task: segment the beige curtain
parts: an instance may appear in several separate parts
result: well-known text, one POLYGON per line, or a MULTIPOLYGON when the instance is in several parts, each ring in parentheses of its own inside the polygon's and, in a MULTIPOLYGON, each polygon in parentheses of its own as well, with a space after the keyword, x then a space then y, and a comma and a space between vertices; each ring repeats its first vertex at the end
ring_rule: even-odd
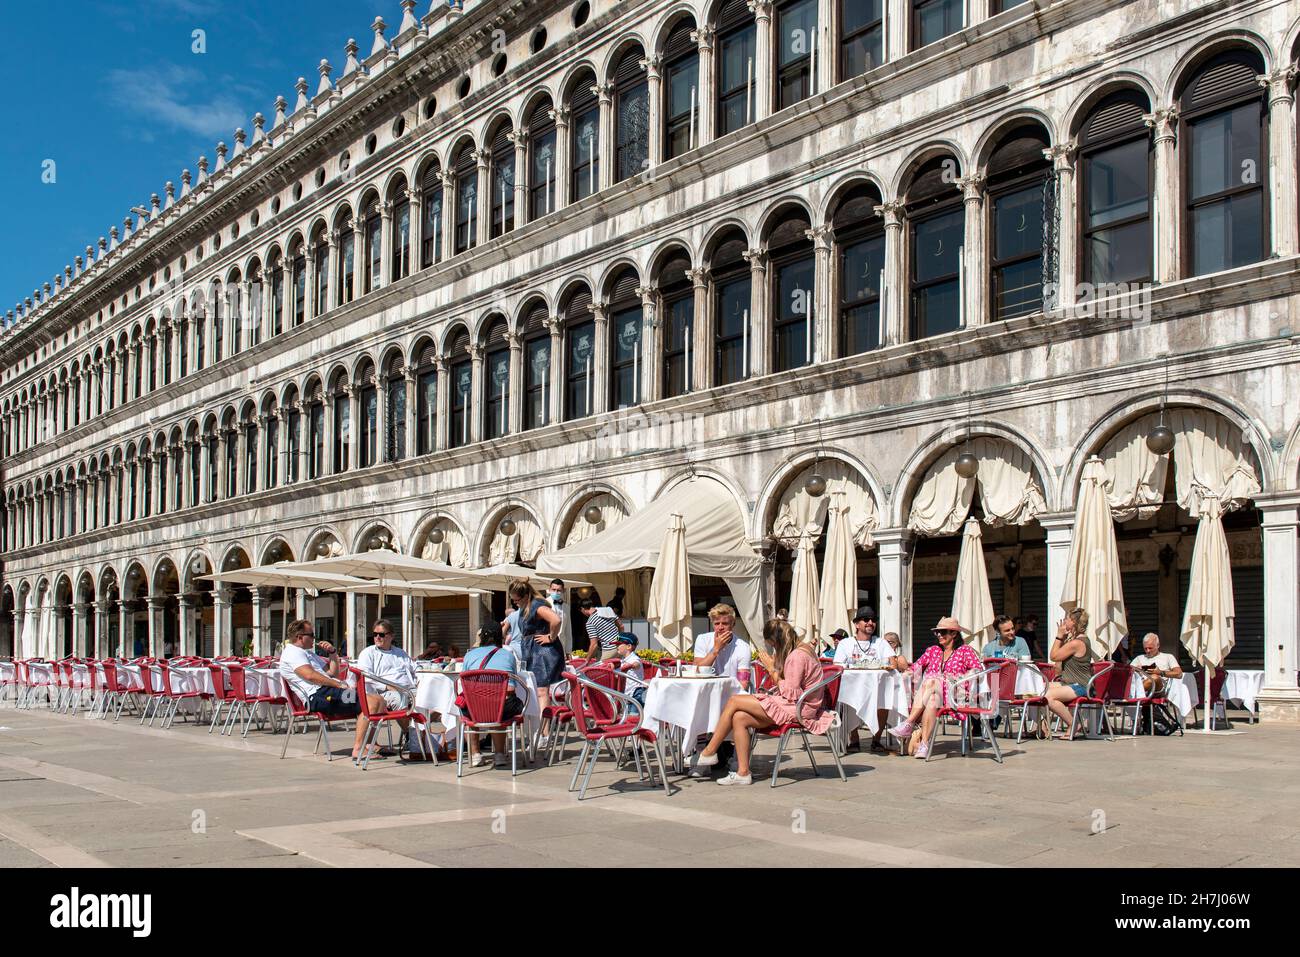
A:
POLYGON ((534 563, 543 550, 543 541, 542 530, 530 513, 521 508, 514 508, 499 519, 490 544, 488 562, 490 566, 517 563, 530 564, 534 563), (499 526, 507 517, 515 522, 516 528, 514 533, 507 536, 502 533, 499 526))
POLYGON ((879 517, 873 496, 858 472, 841 460, 825 459, 809 465, 794 476, 781 497, 772 531, 776 537, 796 542, 805 530, 813 536, 814 546, 819 541, 825 528, 832 497, 839 494, 846 509, 854 544, 869 549, 874 543, 872 533, 879 525, 879 517), (821 474, 827 481, 827 491, 814 498, 804 489, 807 479, 814 474, 821 474))
MULTIPOLYGON (((1166 411, 1165 423, 1174 433, 1175 496, 1180 507, 1199 517, 1202 499, 1209 493, 1219 495, 1224 512, 1237 508, 1262 488, 1239 428, 1210 410, 1181 408, 1166 411)), ((1171 456, 1154 454, 1146 446, 1146 436, 1160 420, 1160 413, 1150 413, 1124 427, 1106 444, 1101 453, 1107 473, 1107 496, 1115 521, 1152 517, 1162 504, 1171 456)))
POLYGON ((433 527, 443 531, 443 542, 436 544, 426 541, 420 555, 422 559, 439 562, 456 567, 466 567, 468 558, 468 544, 466 538, 456 525, 446 520, 438 520, 433 527))
POLYGON ((990 436, 981 436, 969 442, 969 449, 980 463, 976 477, 965 479, 956 473, 956 458, 967 448, 966 444, 955 446, 940 456, 930 468, 913 498, 908 526, 921 534, 938 536, 955 534, 962 526, 968 514, 977 484, 985 514, 985 523, 991 526, 1026 524, 1047 508, 1041 488, 1035 478, 1032 461, 1024 451, 1007 440, 990 436))
POLYGON ((619 501, 608 493, 603 493, 586 501, 579 509, 565 537, 562 547, 568 547, 583 541, 616 524, 626 517, 626 513, 619 501), (600 510, 600 522, 593 524, 587 521, 585 513, 592 505, 600 510))

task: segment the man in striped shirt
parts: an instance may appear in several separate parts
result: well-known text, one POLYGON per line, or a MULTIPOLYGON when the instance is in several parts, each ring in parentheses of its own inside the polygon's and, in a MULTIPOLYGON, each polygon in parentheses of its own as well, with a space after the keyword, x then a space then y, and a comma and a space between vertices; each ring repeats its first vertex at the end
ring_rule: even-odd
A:
POLYGON ((622 628, 622 621, 611 608, 596 605, 594 601, 587 599, 582 602, 581 610, 586 619, 586 628, 590 643, 588 650, 588 660, 606 660, 617 657, 617 641, 622 628))

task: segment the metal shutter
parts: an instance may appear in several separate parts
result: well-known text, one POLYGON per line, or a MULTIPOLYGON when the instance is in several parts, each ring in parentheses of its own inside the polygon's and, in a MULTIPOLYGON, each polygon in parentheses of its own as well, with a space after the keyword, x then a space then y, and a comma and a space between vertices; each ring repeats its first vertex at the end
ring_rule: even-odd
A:
POLYGON ((1159 572, 1153 571, 1121 573, 1126 620, 1133 647, 1139 647, 1142 636, 1149 632, 1160 633, 1159 608, 1159 572))
POLYGON ((1047 602, 1047 578, 1041 577, 1022 577, 1020 585, 1020 604, 1019 617, 1026 618, 1032 615, 1037 615, 1041 626, 1052 623, 1048 615, 1047 602))
POLYGON ((429 642, 436 641, 446 650, 450 644, 456 644, 462 655, 468 650, 471 637, 469 633, 469 618, 468 609, 463 608, 439 609, 426 608, 424 612, 424 640, 426 647, 429 642))
POLYGON ((943 617, 950 615, 954 588, 953 582, 949 581, 913 582, 911 615, 912 627, 912 660, 916 659, 927 648, 937 642, 930 630, 943 617))
POLYGON ((1113 136, 1145 129, 1144 115, 1150 111, 1145 96, 1136 90, 1125 90, 1106 98, 1093 109, 1084 125, 1081 139, 1084 145, 1113 136))
MULTIPOLYGON (((1234 646, 1225 662, 1229 668, 1246 669, 1260 669, 1264 667, 1264 621, 1263 566, 1233 566, 1231 570, 1234 606, 1236 615, 1234 622, 1234 646)), ((1179 576, 1179 615, 1180 627, 1186 608, 1190 574, 1184 569, 1179 576)), ((1185 668, 1195 666, 1180 639, 1177 654, 1180 664, 1185 668)))
POLYGON ((1256 78, 1263 72, 1263 65, 1257 54, 1243 50, 1233 50, 1218 56, 1203 68, 1185 97, 1184 109, 1195 110, 1219 101, 1247 95, 1263 95, 1256 78))

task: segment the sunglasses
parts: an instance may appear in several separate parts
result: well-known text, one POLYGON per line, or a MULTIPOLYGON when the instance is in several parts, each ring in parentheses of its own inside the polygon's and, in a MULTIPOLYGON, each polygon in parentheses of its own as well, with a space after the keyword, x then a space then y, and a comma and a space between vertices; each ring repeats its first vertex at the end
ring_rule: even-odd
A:
POLYGON ((950 636, 959 634, 959 632, 954 630, 945 629, 943 630, 935 630, 934 633, 936 635, 946 635, 950 636))
POLYGON ((371 633, 373 637, 385 637, 390 633, 383 631, 375 631, 371 633))

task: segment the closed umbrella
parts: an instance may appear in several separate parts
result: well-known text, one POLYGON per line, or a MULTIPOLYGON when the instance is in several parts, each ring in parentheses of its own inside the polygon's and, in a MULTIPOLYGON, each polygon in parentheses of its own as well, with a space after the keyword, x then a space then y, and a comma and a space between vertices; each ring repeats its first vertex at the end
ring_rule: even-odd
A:
POLYGON ((676 657, 693 647, 690 586, 684 522, 681 514, 673 513, 670 517, 654 570, 647 605, 647 619, 656 626, 661 643, 676 657))
POLYGON ((952 612, 967 633, 972 646, 979 652, 994 638, 994 614, 982 544, 982 535, 979 521, 972 518, 965 522, 952 607, 952 612))
POLYGON ((1235 643, 1234 624, 1235 611, 1227 542, 1222 523, 1220 502, 1217 496, 1208 493, 1203 499, 1190 572, 1186 604, 1180 637, 1191 658, 1203 667, 1204 679, 1203 701, 1205 717, 1201 731, 1208 732, 1212 730, 1210 706, 1210 681, 1216 669, 1220 668, 1235 643))
POLYGON ((819 624, 821 616, 818 574, 811 535, 805 530, 802 534, 797 549, 792 575, 789 621, 801 638, 811 642, 820 647, 819 624))
POLYGON ((820 593, 821 616, 818 629, 823 639, 837 629, 845 628, 851 630, 853 616, 857 603, 857 559, 853 536, 850 526, 845 493, 835 492, 828 513, 827 539, 820 593))
POLYGON ((53 589, 47 587, 39 608, 39 655, 48 660, 57 660, 59 656, 54 635, 54 621, 52 595, 53 589))
POLYGON ((1071 546, 1067 560, 1064 584, 1060 601, 1061 607, 1067 612, 1079 607, 1087 611, 1089 618, 1087 633, 1091 648, 1098 658, 1106 659, 1128 630, 1124 609, 1118 555, 1113 523, 1105 488, 1107 480, 1105 467, 1100 458, 1094 456, 1085 464, 1081 480, 1071 546))
POLYGON ((34 601, 30 592, 24 604, 22 632, 20 644, 22 651, 22 657, 29 659, 38 657, 37 613, 34 601))

